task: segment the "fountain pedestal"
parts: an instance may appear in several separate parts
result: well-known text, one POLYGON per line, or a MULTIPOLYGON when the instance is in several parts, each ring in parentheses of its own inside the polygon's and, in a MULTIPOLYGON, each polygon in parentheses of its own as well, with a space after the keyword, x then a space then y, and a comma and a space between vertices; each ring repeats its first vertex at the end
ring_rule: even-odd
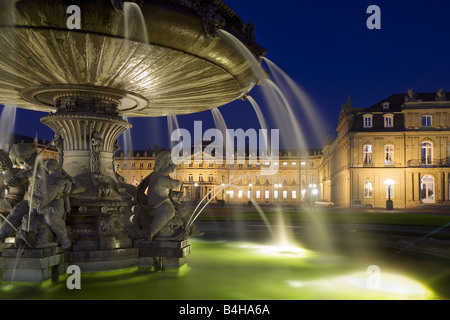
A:
POLYGON ((26 248, 27 249, 16 248, 14 244, 5 243, 3 248, 1 261, 3 270, 3 281, 26 282, 41 282, 59 277, 61 275, 65 274, 69 263, 68 255, 67 251, 58 246, 34 249, 26 248))
POLYGON ((66 223, 72 243, 72 250, 70 254, 70 262, 79 266, 82 271, 100 271, 120 269, 136 266, 137 262, 138 249, 132 248, 132 241, 125 230, 126 214, 130 212, 134 196, 115 173, 114 164, 114 154, 118 147, 117 140, 122 133, 130 129, 131 125, 120 117, 117 111, 117 107, 121 102, 103 95, 97 96, 93 93, 81 93, 71 92, 71 94, 55 98, 57 111, 40 120, 55 131, 60 137, 56 144, 59 149, 62 166, 66 173, 74 179, 76 189, 70 197, 71 211, 67 218, 66 223))
POLYGON ((187 257, 190 253, 191 247, 188 240, 176 241, 156 241, 136 240, 134 243, 134 247, 139 249, 139 267, 154 267, 158 269, 171 268, 179 268, 187 263, 187 257))

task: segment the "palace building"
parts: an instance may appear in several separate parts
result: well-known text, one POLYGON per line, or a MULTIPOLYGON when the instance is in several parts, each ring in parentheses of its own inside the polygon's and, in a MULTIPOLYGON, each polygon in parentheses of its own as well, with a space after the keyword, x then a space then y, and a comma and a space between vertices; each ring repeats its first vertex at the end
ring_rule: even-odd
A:
MULTIPOLYGON (((363 108, 352 107, 351 99, 342 107, 337 126, 337 136, 333 141, 328 135, 322 150, 292 151, 280 151, 277 175, 261 175, 261 167, 265 163, 232 165, 200 164, 182 164, 177 166, 176 178, 183 181, 185 200, 197 200, 207 196, 230 203, 247 203, 250 197, 261 203, 293 203, 312 199, 314 190, 319 193, 314 197, 334 202, 338 207, 361 207, 384 208, 388 199, 392 200, 395 208, 410 208, 425 204, 449 204, 450 186, 449 174, 450 136, 450 103, 447 99, 446 93, 440 90, 436 93, 415 93, 411 90, 407 93, 393 95, 371 106, 363 108)), ((125 157, 123 153, 115 158, 121 174, 129 184, 137 184, 152 171, 155 155, 142 150, 125 157)))
MULTIPOLYGON (((250 198, 261 204, 272 203, 294 204, 315 199, 331 200, 337 207, 354 207, 385 208, 387 199, 392 199, 395 208, 411 208, 429 204, 449 204, 450 188, 450 100, 446 100, 450 94, 440 90, 436 93, 415 93, 411 90, 407 93, 395 94, 371 106, 363 108, 352 107, 351 98, 342 107, 337 126, 337 137, 333 140, 328 134, 322 149, 304 150, 281 150, 275 166, 278 173, 269 176, 264 169, 270 163, 250 161, 251 157, 247 155, 244 164, 220 164, 204 161, 198 164, 193 159, 208 158, 191 156, 192 161, 178 165, 174 178, 183 181, 183 201, 198 201, 205 197, 213 201, 235 204, 247 204, 250 198)), ((117 172, 130 184, 137 185, 154 170, 155 151, 144 150, 126 153, 118 151, 115 158, 117 172)), ((45 149, 42 158, 59 158, 57 148, 47 146, 48 142, 16 135, 14 143, 34 142, 39 150, 45 149)))
MULTIPOLYGON (((319 167, 322 156, 320 150, 295 151, 285 150, 280 152, 279 157, 274 165, 278 170, 276 175, 264 175, 268 171, 263 169, 271 164, 263 162, 252 164, 248 155, 243 164, 221 164, 205 161, 201 163, 190 162, 177 165, 177 170, 173 177, 183 182, 184 200, 189 201, 201 200, 206 197, 212 200, 222 200, 226 203, 245 204, 252 198, 260 204, 280 202, 294 204, 309 198, 313 187, 319 188, 319 167)), ((155 154, 148 151, 131 152, 126 155, 122 152, 115 158, 117 171, 124 178, 127 183, 137 185, 149 174, 153 171, 155 154)), ((192 160, 196 157, 192 155, 192 160)))
POLYGON ((385 207, 387 199, 391 198, 396 208, 410 208, 425 204, 449 204, 450 183, 449 178, 450 168, 449 163, 450 141, 450 101, 447 101, 446 94, 441 90, 436 93, 423 93, 417 94, 410 90, 407 94, 396 94, 368 108, 353 108, 350 99, 342 108, 337 125, 337 138, 333 141, 327 139, 324 145, 320 168, 323 191, 323 196, 335 202, 336 206, 349 207, 385 207))

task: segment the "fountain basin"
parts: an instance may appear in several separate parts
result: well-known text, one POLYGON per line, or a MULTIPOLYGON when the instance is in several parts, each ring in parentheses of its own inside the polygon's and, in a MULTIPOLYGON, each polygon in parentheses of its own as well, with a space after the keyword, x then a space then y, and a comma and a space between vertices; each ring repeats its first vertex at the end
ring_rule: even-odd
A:
POLYGON ((202 11, 194 6, 194 1, 152 0, 143 1, 141 9, 146 25, 149 43, 144 43, 125 34, 125 18, 123 12, 115 9, 109 0, 91 1, 73 1, 69 4, 79 6, 81 15, 81 29, 68 29, 67 3, 61 1, 21 0, 12 4, 12 0, 2 2, 0 9, 1 13, 0 38, 2 45, 0 52, 0 101, 5 104, 38 111, 56 111, 55 102, 63 94, 77 94, 90 92, 107 97, 114 96, 119 101, 118 112, 129 117, 146 117, 188 114, 218 107, 244 96, 259 82, 250 69, 250 64, 231 43, 214 32, 218 25, 256 49, 254 54, 260 59, 265 51, 258 47, 252 38, 252 28, 244 25, 236 13, 220 1, 213 1, 208 5, 202 6, 202 11))
POLYGON ((438 299, 433 291, 416 279, 402 274, 397 270, 390 270, 383 268, 382 281, 379 289, 371 289, 366 286, 369 275, 365 273, 367 266, 359 260, 339 255, 333 255, 307 250, 301 255, 276 255, 254 248, 262 248, 264 243, 247 243, 228 241, 192 240, 193 251, 186 264, 181 269, 163 272, 155 272, 141 271, 137 268, 113 272, 82 274, 81 281, 81 290, 69 290, 66 286, 66 277, 62 277, 50 287, 42 285, 31 286, 12 283, 1 288, 0 298, 43 299, 132 299, 173 300, 340 300, 369 300, 438 299))

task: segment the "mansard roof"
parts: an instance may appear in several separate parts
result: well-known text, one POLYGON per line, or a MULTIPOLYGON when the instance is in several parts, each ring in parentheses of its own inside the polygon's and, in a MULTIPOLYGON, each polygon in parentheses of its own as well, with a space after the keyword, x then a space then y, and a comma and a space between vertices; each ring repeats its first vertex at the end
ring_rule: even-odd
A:
POLYGON ((423 93, 415 93, 411 90, 407 93, 401 93, 395 94, 367 108, 362 109, 360 112, 365 113, 371 113, 380 112, 384 113, 395 112, 400 112, 404 109, 413 109, 418 108, 422 109, 429 108, 450 108, 450 92, 443 92, 443 91, 423 93), (385 109, 383 106, 385 102, 389 103, 389 108, 385 109))

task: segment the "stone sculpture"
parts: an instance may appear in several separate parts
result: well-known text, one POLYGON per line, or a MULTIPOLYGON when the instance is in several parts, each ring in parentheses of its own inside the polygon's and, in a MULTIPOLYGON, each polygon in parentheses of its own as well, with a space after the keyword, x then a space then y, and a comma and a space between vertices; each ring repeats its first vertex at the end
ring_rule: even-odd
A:
MULTIPOLYGON (((20 166, 23 169, 4 180, 4 185, 10 188, 25 188, 30 189, 27 187, 31 178, 32 180, 34 166, 37 156, 37 151, 34 144, 17 144, 12 147, 10 151, 10 158, 13 164, 20 166)), ((24 199, 15 205, 12 211, 8 216, 7 220, 3 222, 0 228, 0 241, 3 242, 8 237, 12 236, 19 227, 25 214, 29 212, 28 200, 26 199, 28 194, 25 194, 24 199)))
POLYGON ((172 162, 171 153, 167 151, 163 151, 156 156, 154 171, 142 181, 138 187, 137 198, 138 205, 135 207, 133 221, 135 228, 137 238, 143 238, 147 240, 159 239, 172 240, 180 240, 184 239, 189 235, 200 235, 201 233, 193 226, 186 230, 189 217, 187 210, 182 206, 179 200, 182 195, 182 191, 174 191, 174 189, 178 189, 182 190, 182 182, 169 176, 176 170, 176 165, 172 162))
POLYGON ((72 180, 65 174, 57 161, 53 159, 45 161, 43 171, 39 170, 33 181, 33 192, 29 193, 27 201, 31 208, 30 215, 25 215, 22 221, 22 226, 16 238, 23 240, 29 247, 42 247, 54 244, 51 240, 52 234, 47 230, 46 225, 53 232, 63 249, 69 248, 71 244, 64 219, 66 214, 70 211, 69 195, 72 190, 72 180), (33 222, 33 227, 27 227, 33 222), (27 220, 32 218, 32 222, 27 220))
POLYGON ((27 184, 22 185, 15 187, 8 187, 5 183, 8 179, 14 176, 21 171, 21 169, 13 167, 13 164, 9 156, 5 151, 0 149, 0 169, 1 173, 0 180, 0 194, 4 195, 0 197, 0 213, 5 217, 10 214, 12 210, 23 198, 27 189, 27 184))
POLYGON ((64 219, 66 214, 70 211, 69 195, 83 190, 63 170, 57 160, 50 159, 43 163, 33 144, 16 144, 10 151, 10 163, 5 159, 6 153, 0 152, 3 166, 4 174, 0 179, 4 186, 9 188, 11 213, 7 217, 0 227, 0 237, 1 241, 16 234, 16 240, 19 245, 25 245, 32 248, 57 245, 56 240, 60 243, 63 249, 69 248, 71 244, 64 219), (12 168, 12 163, 20 165, 22 169, 12 168))

